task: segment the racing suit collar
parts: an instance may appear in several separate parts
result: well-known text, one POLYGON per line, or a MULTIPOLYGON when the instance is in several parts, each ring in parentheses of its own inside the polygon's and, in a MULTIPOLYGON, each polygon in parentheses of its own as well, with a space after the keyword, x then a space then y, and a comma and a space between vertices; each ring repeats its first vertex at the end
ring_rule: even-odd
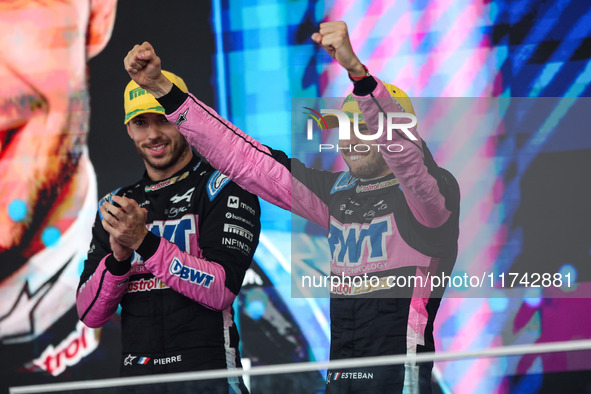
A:
POLYGON ((191 171, 195 171, 200 165, 202 161, 201 157, 193 152, 193 156, 190 162, 184 167, 169 177, 162 180, 156 181, 152 180, 148 175, 147 171, 144 171, 143 177, 143 181, 145 185, 154 185, 169 181, 173 179, 178 179, 186 173, 188 174, 191 171))
POLYGON ((359 178, 359 182, 363 183, 374 182, 378 180, 387 180, 390 178, 395 178, 395 175, 392 173, 390 173, 379 177, 368 179, 363 179, 359 178))

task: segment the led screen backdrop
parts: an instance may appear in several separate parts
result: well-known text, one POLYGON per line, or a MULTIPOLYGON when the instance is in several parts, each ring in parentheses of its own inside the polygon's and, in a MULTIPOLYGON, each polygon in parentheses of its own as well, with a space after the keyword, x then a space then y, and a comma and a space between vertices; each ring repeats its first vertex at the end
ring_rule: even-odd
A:
MULTIPOLYGON (((572 121, 572 114, 585 114, 591 89, 591 4, 587 1, 447 1, 249 1, 227 0, 169 5, 162 2, 126 0, 118 3, 114 22, 100 9, 77 5, 75 17, 66 12, 70 2, 12 2, 0 8, 0 18, 15 25, 1 36, 4 50, 0 56, 0 143, 0 229, 3 239, 20 223, 33 223, 38 232, 28 232, 20 242, 0 245, 0 338, 2 349, 2 385, 116 376, 119 347, 117 316, 99 333, 77 325, 72 299, 60 305, 58 314, 39 313, 58 287, 74 290, 89 235, 77 228, 92 219, 93 194, 102 195, 141 176, 142 166, 123 129, 122 91, 128 79, 120 63, 133 44, 149 40, 164 58, 164 67, 182 76, 191 90, 231 121, 267 145, 292 154, 291 98, 296 97, 342 97, 352 88, 346 76, 309 38, 321 20, 346 20, 356 53, 375 75, 402 88, 413 98, 459 97, 571 97, 575 100, 555 101, 537 115, 504 117, 507 127, 486 135, 445 128, 432 117, 420 129, 440 165, 456 174, 462 189, 462 205, 459 268, 476 265, 518 270, 535 260, 545 269, 589 281, 591 234, 587 225, 591 192, 587 170, 591 165, 591 140, 587 124, 572 121), (61 210, 52 210, 52 204, 38 205, 35 215, 24 198, 7 192, 29 175, 31 159, 13 149, 29 123, 34 137, 44 133, 31 115, 46 111, 52 89, 39 87, 24 71, 54 64, 36 60, 53 56, 69 56, 55 64, 73 68, 71 99, 54 101, 61 114, 72 114, 73 135, 57 154, 84 164, 75 194, 68 194, 58 174, 70 174, 50 167, 49 179, 57 181, 38 201, 66 201, 61 210), (68 270, 56 259, 48 272, 42 263, 21 269, 41 249, 54 256, 67 249, 68 270), (89 63, 90 102, 84 86, 86 60, 97 54, 89 63), (147 23, 155 14, 167 16, 165 27, 147 23), (66 220, 45 223, 59 211, 66 220), (38 39, 46 47, 23 50, 38 39), (26 13, 15 15, 16 6, 25 5, 26 13), (42 28, 47 29, 30 40, 28 34, 42 28), (29 59, 28 65, 14 65, 19 59, 29 59), (91 109, 87 140, 88 104, 91 109)), ((328 301, 322 298, 292 298, 291 273, 325 272, 326 267, 313 263, 327 254, 326 236, 310 225, 292 229, 289 214, 264 202, 262 241, 236 304, 243 343, 242 354, 254 365, 327 359, 329 334, 328 301), (309 247, 290 253, 292 237, 300 237, 309 247)), ((438 350, 466 350, 494 346, 589 338, 589 299, 545 298, 535 290, 523 298, 450 298, 443 301, 435 324, 438 350)), ((443 392, 556 392, 589 392, 584 379, 590 366, 588 352, 436 364, 437 383, 443 392)), ((253 389, 270 390, 280 380, 291 379, 293 387, 307 393, 323 389, 322 372, 299 376, 251 380, 253 389)), ((337 156, 312 163, 338 171, 345 167, 337 156)), ((66 72, 42 73, 44 81, 65 79, 66 72)), ((45 134, 27 141, 50 141, 45 134)), ((22 190, 36 191, 34 182, 22 190)), ((52 126, 61 123, 54 115, 52 126)))
MULTIPOLYGON (((591 63, 591 6, 583 1, 489 1, 392 1, 261 2, 214 1, 214 23, 219 51, 216 60, 218 75, 218 105, 233 122, 270 147, 289 151, 291 127, 287 98, 292 97, 343 97, 351 88, 345 73, 308 39, 321 20, 346 20, 355 50, 372 73, 403 88, 412 97, 584 97, 590 95, 591 63)), ((462 208, 459 267, 476 265, 521 270, 526 262, 539 261, 540 268, 589 281, 591 235, 584 224, 589 215, 584 203, 591 195, 586 179, 591 143, 586 123, 568 121, 574 113, 583 121, 588 100, 554 102, 537 116, 507 118, 507 127, 487 135, 469 133, 463 128, 449 131, 439 125, 420 128, 440 165, 451 170, 458 177, 462 190, 462 208)), ((438 349, 459 351, 493 346, 588 338, 591 334, 584 324, 576 324, 582 310, 590 307, 588 299, 543 299, 535 289, 524 298, 448 299, 443 302, 436 321, 438 349)), ((581 381, 589 365, 584 356, 573 353, 437 364, 440 387, 444 392, 536 392, 560 381, 562 390, 587 391, 581 381)), ((322 257, 323 235, 309 237, 313 247, 293 254, 291 267, 285 269, 282 282, 275 282, 276 289, 286 286, 290 276, 315 252, 322 257)), ((332 163, 311 159, 306 162, 341 171, 344 165, 338 158, 332 163)), ((323 308, 322 299, 305 308, 323 308)), ((280 230, 285 224, 276 221, 271 225, 280 230)))
POLYGON ((161 47, 160 53, 168 59, 182 53, 168 68, 184 76, 191 89, 199 90, 205 102, 213 103, 212 62, 202 62, 203 53, 209 58, 213 56, 215 46, 211 29, 209 4, 185 4, 183 13, 158 1, 80 1, 44 0, 0 2, 0 39, 3 49, 0 55, 0 358, 0 392, 6 392, 7 386, 111 377, 118 376, 120 352, 118 315, 99 330, 90 329, 80 324, 74 307, 76 286, 90 242, 90 230, 96 213, 98 197, 141 177, 144 169, 123 126, 123 90, 129 79, 122 67, 123 56, 136 44, 148 40, 161 47), (146 23, 156 11, 167 20, 176 19, 176 25, 154 29, 146 23), (180 41, 175 39, 188 32, 187 25, 194 34, 180 41))

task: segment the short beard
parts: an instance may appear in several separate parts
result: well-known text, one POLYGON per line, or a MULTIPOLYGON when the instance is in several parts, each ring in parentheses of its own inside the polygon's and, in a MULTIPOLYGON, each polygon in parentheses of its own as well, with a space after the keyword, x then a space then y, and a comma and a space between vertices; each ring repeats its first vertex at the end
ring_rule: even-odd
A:
POLYGON ((136 144, 136 149, 138 153, 147 164, 152 168, 159 171, 169 169, 167 168, 171 167, 184 157, 183 156, 190 152, 190 147, 186 139, 182 145, 176 145, 172 152, 171 156, 169 160, 163 163, 159 164, 153 163, 147 155, 145 155, 141 148, 136 144))
POLYGON ((371 179, 376 178, 382 176, 385 171, 389 168, 381 154, 378 154, 372 158, 369 162, 362 166, 354 170, 349 167, 351 175, 357 178, 362 179, 371 179))

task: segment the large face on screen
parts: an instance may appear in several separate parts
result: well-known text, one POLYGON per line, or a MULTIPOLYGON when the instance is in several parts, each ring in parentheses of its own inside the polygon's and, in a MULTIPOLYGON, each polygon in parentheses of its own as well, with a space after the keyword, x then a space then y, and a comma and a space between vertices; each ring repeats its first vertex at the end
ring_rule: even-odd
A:
POLYGON ((42 247, 38 233, 44 219, 55 212, 61 196, 67 193, 85 148, 89 112, 86 85, 86 60, 103 48, 112 28, 115 1, 104 1, 101 6, 78 0, 65 1, 51 0, 38 1, 10 0, 0 4, 0 116, 0 279, 19 267, 7 267, 4 262, 25 259, 42 247), (100 19, 93 27, 92 18, 100 19), (1 258, 10 252, 9 258, 1 258), (97 9, 108 7, 107 11, 97 9))

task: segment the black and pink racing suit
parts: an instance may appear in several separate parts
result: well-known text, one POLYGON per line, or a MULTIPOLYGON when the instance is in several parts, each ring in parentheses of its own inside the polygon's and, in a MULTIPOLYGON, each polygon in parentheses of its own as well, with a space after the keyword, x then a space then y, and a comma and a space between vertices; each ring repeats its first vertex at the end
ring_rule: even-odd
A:
MULTIPOLYGON (((80 321, 91 327, 101 327, 121 308, 122 353, 120 363, 121 376, 130 376, 218 369, 240 368, 239 340, 232 304, 239 291, 257 245, 260 231, 260 209, 257 197, 239 187, 196 155, 187 166, 171 177, 160 181, 152 181, 146 175, 137 183, 118 189, 104 198, 110 198, 112 194, 128 197, 147 210, 147 227, 149 232, 130 260, 118 262, 111 253, 108 233, 102 228, 100 211, 97 215, 93 229, 93 238, 80 280, 76 301, 80 321)), ((195 386, 190 389, 220 392, 247 392, 241 379, 233 377, 223 381, 214 382, 213 386, 195 386)), ((154 392, 164 392, 162 387, 151 386, 154 392)), ((138 390, 143 393, 147 388, 141 385, 138 390)), ((173 389, 167 386, 167 390, 177 392, 173 389)))
MULTIPOLYGON (((451 174, 438 166, 414 127, 410 129, 416 141, 397 131, 389 142, 385 132, 375 144, 398 144, 403 148, 393 152, 382 150, 382 155, 393 174, 378 179, 362 180, 352 177, 349 172, 334 173, 307 168, 300 161, 288 158, 286 154, 263 145, 246 134, 193 96, 174 87, 171 92, 159 100, 166 110, 167 117, 209 162, 243 188, 274 204, 320 225, 326 229, 331 253, 330 270, 332 275, 353 277, 365 274, 378 279, 380 286, 336 286, 331 289, 331 359, 400 354, 411 354, 434 351, 433 324, 444 288, 431 288, 431 277, 443 273, 450 275, 456 259, 459 228, 459 186, 451 174), (389 276, 422 279, 421 285, 401 287, 383 286, 389 276)), ((432 364, 376 367, 328 371, 327 392, 401 392, 404 385, 411 392, 430 392, 432 364)), ((367 77, 356 84, 353 92, 369 129, 377 130, 381 112, 400 112, 401 105, 391 97, 383 83, 374 77, 367 77)))

